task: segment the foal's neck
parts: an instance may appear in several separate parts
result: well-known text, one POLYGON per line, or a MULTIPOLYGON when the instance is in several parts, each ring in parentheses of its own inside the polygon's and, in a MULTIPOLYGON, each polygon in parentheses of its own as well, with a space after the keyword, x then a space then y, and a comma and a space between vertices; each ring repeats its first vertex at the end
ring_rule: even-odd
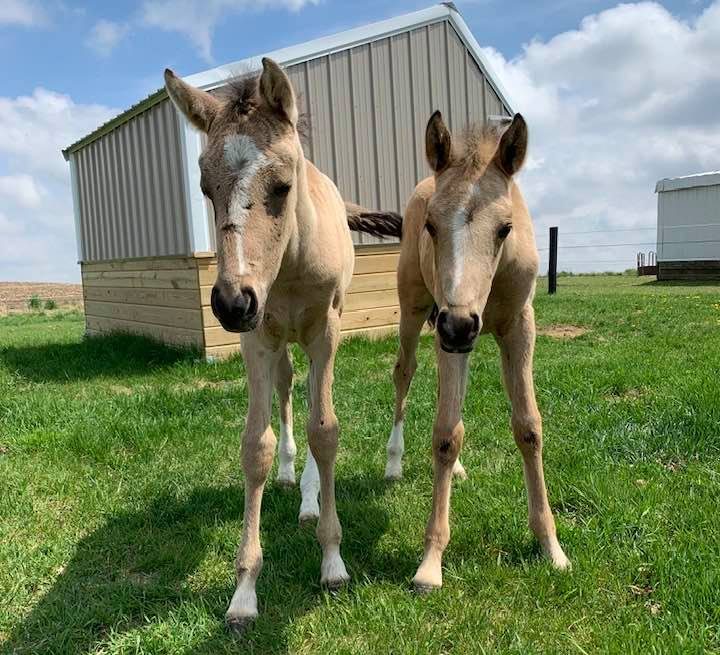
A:
POLYGON ((296 173, 296 199, 289 239, 284 253, 279 277, 287 279, 300 277, 307 268, 308 263, 313 259, 313 252, 317 243, 317 215, 310 193, 307 172, 307 161, 301 151, 301 155, 298 161, 296 173))

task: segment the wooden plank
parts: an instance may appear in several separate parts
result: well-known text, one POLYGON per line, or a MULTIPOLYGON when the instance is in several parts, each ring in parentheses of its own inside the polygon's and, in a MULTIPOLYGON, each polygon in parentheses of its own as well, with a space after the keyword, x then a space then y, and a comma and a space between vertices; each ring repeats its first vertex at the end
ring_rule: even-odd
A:
POLYGON ((399 259, 399 253, 392 253, 388 254, 368 255, 355 257, 354 275, 359 275, 371 273, 386 272, 396 272, 399 259))
POLYGON ((210 327, 204 329, 205 341, 205 347, 220 346, 235 344, 239 344, 240 340, 240 334, 228 332, 221 327, 210 327))
POLYGON ((196 271, 186 271, 193 274, 192 276, 181 276, 159 277, 155 278, 151 277, 142 277, 129 275, 125 277, 94 277, 88 278, 83 275, 83 286, 88 287, 140 288, 188 289, 197 289, 198 283, 196 271))
POLYGON ((203 343, 202 331, 156 325, 104 317, 86 316, 86 324, 88 333, 101 333, 122 332, 147 336, 165 342, 180 345, 202 347, 203 343))
POLYGON ((171 256, 169 257, 154 257, 111 260, 100 262, 83 263, 81 267, 83 273, 115 271, 170 270, 193 269, 197 268, 197 262, 192 258, 171 256))
POLYGON ((86 301, 93 300, 117 303, 125 303, 192 309, 200 309, 200 292, 196 289, 157 289, 85 286, 84 291, 84 297, 86 301))
POLYGON ((385 325, 391 325, 399 323, 400 311, 399 307, 387 307, 344 312, 341 321, 341 330, 352 330, 385 325))
POLYGON ((358 293, 348 293, 345 298, 344 311, 350 311, 383 307, 395 306, 399 305, 399 301, 397 289, 387 289, 385 290, 364 292, 358 293))
POLYGON ((207 347, 205 350, 205 358, 225 359, 234 355, 239 354, 241 355, 241 351, 239 343, 238 344, 234 344, 222 346, 217 346, 207 347))
POLYGON ((361 292, 383 290, 396 288, 396 272, 387 272, 385 273, 376 273, 354 276, 349 289, 349 293, 357 293, 361 292))
POLYGON ((92 316, 125 320, 171 327, 179 327, 196 330, 202 330, 202 317, 200 309, 191 309, 168 307, 161 307, 149 305, 95 301, 85 301, 85 316, 92 316))
POLYGON ((192 269, 151 270, 146 269, 131 271, 105 271, 83 272, 82 277, 86 280, 106 280, 130 278, 166 280, 182 279, 197 280, 196 270, 192 269))
POLYGON ((397 334, 398 329, 397 325, 386 325, 352 330, 344 330, 340 333, 342 338, 357 337, 363 337, 371 339, 378 339, 397 334))

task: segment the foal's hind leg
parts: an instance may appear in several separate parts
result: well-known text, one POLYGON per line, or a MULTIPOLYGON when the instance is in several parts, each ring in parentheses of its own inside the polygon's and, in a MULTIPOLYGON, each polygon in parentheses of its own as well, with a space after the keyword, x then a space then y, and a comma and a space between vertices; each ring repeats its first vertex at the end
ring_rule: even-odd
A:
POLYGON ((393 428, 386 447, 387 457, 385 476, 386 480, 398 480, 402 478, 402 459, 404 448, 403 426, 406 409, 406 398, 413 377, 417 367, 416 352, 422 326, 427 317, 429 307, 418 310, 414 306, 402 307, 399 329, 399 339, 400 343, 397 360, 393 373, 393 379, 396 393, 393 428))
POLYGON ((279 484, 286 486, 295 486, 295 469, 294 465, 297 448, 294 440, 293 432, 292 392, 293 376, 292 361, 287 347, 281 355, 277 365, 275 385, 278 398, 280 414, 280 435, 278 447, 278 473, 277 480, 279 484))
POLYGON ((339 340, 340 321, 338 315, 330 313, 324 332, 305 348, 311 362, 309 378, 310 398, 310 413, 307 427, 309 447, 318 469, 320 481, 320 514, 316 532, 323 551, 321 567, 321 584, 331 589, 335 589, 346 583, 349 577, 340 554, 340 547, 342 532, 336 509, 335 492, 335 464, 338 441, 338 423, 334 409, 332 394, 335 355, 339 340))
POLYGON ((562 570, 570 567, 570 562, 564 553, 557 539, 554 519, 549 505, 544 478, 542 456, 542 421, 537 407, 533 384, 532 369, 535 334, 534 314, 532 306, 528 305, 508 332, 498 337, 502 358, 504 382, 512 405, 512 427, 515 440, 523 458, 524 474, 528 496, 529 526, 538 539, 546 556, 550 559, 555 567, 562 570))

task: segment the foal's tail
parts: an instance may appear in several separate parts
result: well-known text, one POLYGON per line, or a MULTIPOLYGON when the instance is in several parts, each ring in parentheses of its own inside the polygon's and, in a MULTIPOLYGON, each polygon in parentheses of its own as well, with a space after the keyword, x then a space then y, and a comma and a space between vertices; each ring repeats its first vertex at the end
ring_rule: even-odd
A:
POLYGON ((399 214, 389 211, 375 211, 367 209, 352 203, 345 202, 349 230, 366 233, 379 238, 392 237, 402 238, 402 218, 399 214))

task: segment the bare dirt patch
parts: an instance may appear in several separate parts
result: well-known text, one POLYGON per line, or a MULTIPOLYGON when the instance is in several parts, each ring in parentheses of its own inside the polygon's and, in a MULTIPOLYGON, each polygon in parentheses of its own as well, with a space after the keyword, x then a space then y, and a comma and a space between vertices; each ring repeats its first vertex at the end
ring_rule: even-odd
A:
POLYGON ((537 330, 537 334, 540 335, 558 339, 572 339, 577 338, 587 333, 589 329, 584 327, 572 325, 550 325, 552 326, 538 327, 537 330))
POLYGON ((41 308, 49 300, 54 301, 58 307, 81 307, 83 302, 82 286, 78 284, 54 283, 12 282, 0 282, 0 315, 20 311, 27 311, 30 298, 37 297, 41 303, 41 308))

